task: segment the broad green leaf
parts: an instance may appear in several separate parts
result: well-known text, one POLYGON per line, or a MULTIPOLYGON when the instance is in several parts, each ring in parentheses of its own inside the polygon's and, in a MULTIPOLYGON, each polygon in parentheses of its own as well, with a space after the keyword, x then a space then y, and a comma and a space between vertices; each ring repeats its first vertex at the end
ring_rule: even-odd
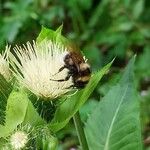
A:
POLYGON ((139 102, 135 94, 135 90, 133 84, 133 76, 134 58, 132 58, 126 69, 124 74, 122 78, 119 83, 115 86, 113 86, 110 90, 99 103, 89 118, 85 127, 85 131, 88 143, 90 150, 140 150, 142 149, 141 142, 141 132, 139 116, 139 102))
POLYGON ((0 137, 8 136, 8 134, 14 130, 20 124, 30 124, 32 126, 36 126, 45 124, 44 120, 42 120, 42 119, 36 111, 36 110, 31 102, 28 98, 27 94, 23 91, 12 91, 8 99, 6 110, 6 115, 5 126, 0 125, 0 137))
POLYGON ((82 122, 86 122, 88 118, 89 114, 91 114, 91 113, 96 106, 97 106, 98 103, 99 102, 94 99, 90 99, 81 107, 80 111, 80 115, 82 122))
POLYGON ((2 125, 0 125, 0 138, 3 137, 4 137, 9 134, 9 129, 6 127, 2 125))
POLYGON ((91 79, 85 89, 81 90, 82 91, 76 92, 78 93, 74 95, 70 97, 69 97, 58 107, 54 116, 54 118, 50 124, 49 125, 50 129, 55 132, 59 130, 65 126, 73 116, 87 100, 99 82, 100 80, 103 76, 109 69, 113 61, 107 65, 101 70, 93 75, 91 79))
POLYGON ((19 91, 13 91, 9 97, 8 100, 6 111, 6 124, 4 125, 13 127, 17 126, 15 125, 22 122, 26 113, 27 105, 28 107, 28 98, 26 94, 27 93, 25 93, 21 91, 17 92, 19 91))
POLYGON ((0 137, 2 137, 6 136, 17 127, 17 125, 21 124, 23 121, 26 114, 26 112, 28 104, 28 98, 26 94, 24 92, 20 91, 21 92, 12 91, 12 92, 9 97, 8 100, 6 110, 6 117, 5 126, 0 126, 0 137))

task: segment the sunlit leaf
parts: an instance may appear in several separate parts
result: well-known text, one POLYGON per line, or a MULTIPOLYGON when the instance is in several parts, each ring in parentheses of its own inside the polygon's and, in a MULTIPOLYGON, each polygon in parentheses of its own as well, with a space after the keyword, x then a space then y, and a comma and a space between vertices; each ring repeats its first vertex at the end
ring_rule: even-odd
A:
POLYGON ((37 43, 39 43, 43 41, 44 40, 51 40, 52 42, 64 45, 65 47, 69 49, 73 49, 77 50, 79 49, 76 44, 75 44, 68 39, 61 35, 63 25, 62 27, 62 25, 55 31, 47 28, 46 29, 43 25, 41 31, 39 35, 36 40, 37 43))
POLYGON ((42 27, 41 31, 39 35, 40 36, 38 36, 36 41, 38 42, 36 43, 39 43, 45 39, 50 40, 54 42, 63 43, 64 44, 70 41, 68 40, 64 37, 61 35, 62 29, 62 24, 56 31, 49 29, 43 26, 42 27))
POLYGON ((6 122, 4 127, 1 126, 0 129, 0 137, 4 137, 5 136, 14 130, 17 126, 18 125, 22 123, 26 114, 26 112, 28 104, 28 99, 27 95, 23 92, 19 92, 13 91, 10 95, 8 99, 6 110, 6 118, 5 122, 6 122))
POLYGON ((0 137, 4 137, 9 135, 9 133, 13 131, 13 130, 17 128, 17 126, 23 123, 25 124, 29 124, 33 126, 35 126, 39 125, 44 124, 44 122, 40 116, 38 114, 32 104, 29 100, 27 94, 23 91, 12 91, 8 99, 6 110, 5 124, 3 127, 1 124, 0 129, 0 137))

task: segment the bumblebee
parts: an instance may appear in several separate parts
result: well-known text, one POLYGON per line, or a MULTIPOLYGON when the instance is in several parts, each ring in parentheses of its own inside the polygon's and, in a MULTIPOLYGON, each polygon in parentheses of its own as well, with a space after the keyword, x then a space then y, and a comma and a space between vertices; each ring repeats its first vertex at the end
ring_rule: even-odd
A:
POLYGON ((67 54, 65 56, 63 62, 64 60, 64 66, 59 69, 59 73, 60 72, 64 69, 65 69, 65 68, 69 70, 67 76, 66 75, 65 79, 58 80, 56 81, 61 82, 66 81, 70 79, 70 77, 72 77, 73 83, 73 85, 71 87, 80 89, 85 87, 85 85, 89 82, 91 75, 90 66, 83 57, 80 51, 78 50, 75 51, 72 47, 67 48, 69 49, 67 54))

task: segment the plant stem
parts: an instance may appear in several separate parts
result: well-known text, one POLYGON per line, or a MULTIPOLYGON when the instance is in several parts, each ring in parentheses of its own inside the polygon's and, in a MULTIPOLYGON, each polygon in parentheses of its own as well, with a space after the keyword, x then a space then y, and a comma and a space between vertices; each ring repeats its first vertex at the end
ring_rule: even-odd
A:
POLYGON ((74 116, 73 118, 74 122, 78 137, 80 145, 81 145, 82 149, 83 150, 89 150, 85 135, 83 128, 83 123, 81 121, 80 115, 78 111, 74 116))

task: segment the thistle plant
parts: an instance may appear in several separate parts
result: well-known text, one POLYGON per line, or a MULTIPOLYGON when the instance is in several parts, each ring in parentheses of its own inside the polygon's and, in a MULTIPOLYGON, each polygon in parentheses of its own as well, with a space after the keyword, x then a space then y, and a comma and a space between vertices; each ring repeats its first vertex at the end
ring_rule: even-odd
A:
MULTIPOLYGON (((130 150, 134 149, 141 150, 140 135, 140 127, 138 105, 138 101, 134 98, 133 77, 134 58, 131 59, 120 82, 118 82, 116 86, 111 87, 110 91, 101 101, 97 103, 96 109, 92 111, 85 125, 84 125, 80 118, 79 108, 87 101, 90 96, 103 76, 103 75, 107 73, 113 61, 108 64, 98 71, 92 74, 90 80, 86 86, 70 96, 70 92, 74 90, 73 85, 73 76, 71 76, 66 80, 64 80, 69 73, 67 68, 60 69, 65 65, 64 58, 68 52, 68 48, 71 44, 70 41, 61 35, 62 26, 55 31, 43 27, 39 35, 35 41, 26 43, 21 46, 15 46, 9 53, 10 47, 6 47, 6 51, 0 55, 0 73, 7 81, 12 82, 10 79, 12 74, 14 76, 15 82, 9 93, 7 92, 8 86, 4 86, 3 82, 0 82, 0 101, 5 100, 7 103, 6 109, 2 112, 5 113, 4 124, 0 124, 0 149, 7 150, 7 149, 20 150, 28 149, 57 150, 58 142, 56 133, 66 126, 69 122, 71 118, 73 118, 79 141, 82 150, 121 150, 122 147, 125 150, 130 150), (39 109, 42 109, 43 113, 51 118, 47 120, 37 111, 37 107, 34 105, 34 101, 37 101, 41 99, 40 103, 47 102, 44 104, 53 104, 39 109), (55 108, 51 107, 56 102, 58 102, 55 108), (27 128, 26 125, 30 125, 27 128)), ((4 106, 0 105, 1 111, 4 106)))

